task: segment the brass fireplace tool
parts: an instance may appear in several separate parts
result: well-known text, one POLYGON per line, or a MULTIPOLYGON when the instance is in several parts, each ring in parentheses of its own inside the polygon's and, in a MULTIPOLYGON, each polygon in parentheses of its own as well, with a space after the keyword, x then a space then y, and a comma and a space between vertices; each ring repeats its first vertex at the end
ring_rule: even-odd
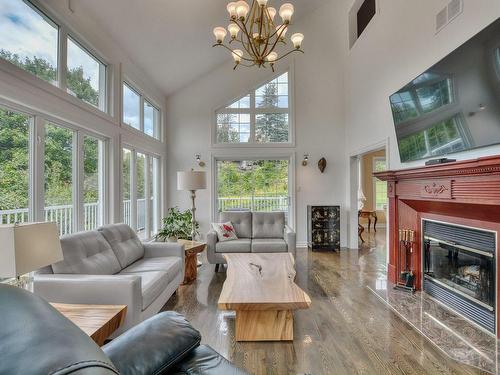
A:
POLYGON ((399 260, 398 264, 405 267, 401 271, 397 282, 395 288, 411 292, 415 292, 415 276, 412 267, 411 263, 413 250, 413 246, 415 241, 415 231, 410 229, 399 229, 399 250, 398 254, 399 260), (401 261, 403 256, 404 254, 404 262, 401 261))

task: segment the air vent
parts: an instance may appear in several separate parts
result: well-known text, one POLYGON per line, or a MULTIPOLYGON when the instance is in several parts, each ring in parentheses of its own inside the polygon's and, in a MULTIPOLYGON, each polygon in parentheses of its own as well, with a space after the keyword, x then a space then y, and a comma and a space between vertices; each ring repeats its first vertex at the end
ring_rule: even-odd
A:
POLYGON ((440 31, 453 20, 460 15, 463 11, 463 0, 451 0, 436 16, 436 32, 440 31))

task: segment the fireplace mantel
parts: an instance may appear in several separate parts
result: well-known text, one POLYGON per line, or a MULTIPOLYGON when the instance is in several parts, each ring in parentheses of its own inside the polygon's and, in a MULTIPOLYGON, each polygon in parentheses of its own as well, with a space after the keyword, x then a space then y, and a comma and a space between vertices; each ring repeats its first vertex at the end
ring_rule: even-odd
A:
MULTIPOLYGON (((412 270, 415 274, 415 285, 418 291, 422 286, 422 230, 421 225, 422 219, 428 219, 490 230, 500 233, 500 155, 469 160, 443 164, 398 170, 392 170, 375 173, 374 176, 388 183, 389 217, 389 251, 388 278, 392 283, 396 283, 402 269, 397 263, 399 247, 398 229, 410 229, 415 231, 416 239, 411 257, 412 270)), ((497 239, 497 270, 500 270, 499 253, 499 244, 497 239)), ((500 295, 497 299, 497 311, 500 311, 500 295)), ((500 324, 497 319, 497 328, 500 324)))

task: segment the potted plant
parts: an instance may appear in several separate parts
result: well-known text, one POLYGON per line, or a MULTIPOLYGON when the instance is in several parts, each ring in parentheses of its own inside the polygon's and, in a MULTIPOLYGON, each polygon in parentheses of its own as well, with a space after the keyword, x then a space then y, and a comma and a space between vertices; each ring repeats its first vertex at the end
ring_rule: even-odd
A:
MULTIPOLYGON (((163 220, 163 226, 159 232, 156 236, 156 240, 161 241, 175 242, 179 239, 191 239, 192 223, 191 224, 192 215, 191 211, 187 210, 182 212, 176 207, 174 207, 169 209, 167 216, 163 220)), ((195 223, 195 229, 196 234, 199 226, 198 223, 195 223)))

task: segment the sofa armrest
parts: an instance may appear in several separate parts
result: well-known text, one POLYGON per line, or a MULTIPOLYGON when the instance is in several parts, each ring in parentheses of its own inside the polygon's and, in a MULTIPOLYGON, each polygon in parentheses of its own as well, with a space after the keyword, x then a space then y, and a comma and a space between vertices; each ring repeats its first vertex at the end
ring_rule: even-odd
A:
POLYGON ((144 258, 166 257, 173 256, 181 257, 184 263, 185 250, 184 252, 184 245, 173 242, 172 243, 164 242, 152 242, 148 243, 143 243, 145 253, 144 258))
POLYGON ((134 275, 99 275, 55 274, 36 274, 34 280, 34 293, 40 296, 50 302, 74 304, 93 304, 116 305, 127 305, 127 314, 123 326, 131 326, 140 321, 140 316, 142 308, 142 299, 141 280, 140 276, 134 275))
POLYGON ((111 360, 121 375, 145 375, 170 373, 169 369, 184 358, 201 343, 201 334, 191 326, 183 316, 174 312, 164 312, 154 316, 134 327, 109 343, 102 348, 104 352, 111 360))
POLYGON ((216 249, 216 245, 218 241, 217 231, 212 230, 207 233, 206 237, 207 247, 207 257, 208 261, 212 264, 216 263, 215 257, 216 249))
POLYGON ((285 225, 284 234, 284 239, 287 245, 288 251, 288 252, 292 253, 295 258, 296 252, 296 232, 287 225, 285 225))

